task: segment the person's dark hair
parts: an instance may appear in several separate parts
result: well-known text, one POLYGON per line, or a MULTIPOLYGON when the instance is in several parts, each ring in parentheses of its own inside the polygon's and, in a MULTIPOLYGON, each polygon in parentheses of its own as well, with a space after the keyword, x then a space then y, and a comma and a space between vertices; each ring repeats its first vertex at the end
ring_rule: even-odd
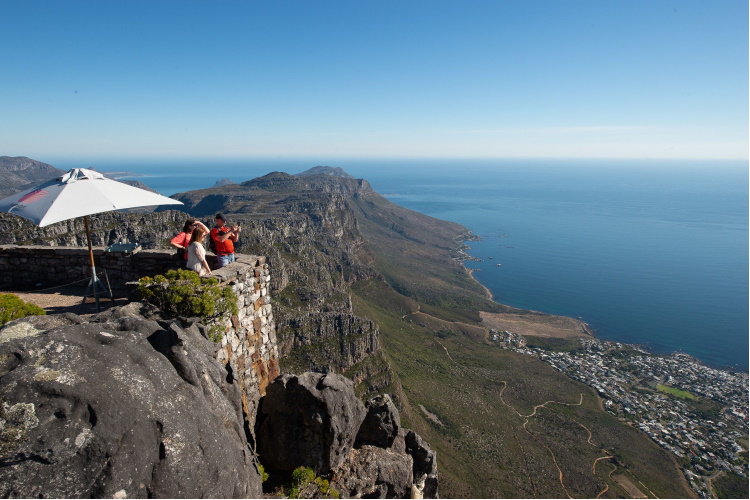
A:
POLYGON ((219 219, 225 221, 227 220, 223 214, 224 213, 217 213, 215 217, 215 219, 219 219))
POLYGON ((188 219, 185 224, 182 230, 183 232, 187 233, 191 231, 192 229, 193 224, 195 224, 195 219, 188 219))

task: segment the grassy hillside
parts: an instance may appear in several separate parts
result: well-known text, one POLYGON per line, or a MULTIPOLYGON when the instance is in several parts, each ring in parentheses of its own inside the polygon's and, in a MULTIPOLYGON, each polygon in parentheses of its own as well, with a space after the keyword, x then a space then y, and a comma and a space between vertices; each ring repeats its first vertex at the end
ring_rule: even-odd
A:
POLYGON ((384 354, 394 373, 396 381, 385 390, 396 395, 405 425, 419 432, 438 453, 441 495, 445 497, 497 498, 504 497, 555 498, 576 497, 631 497, 633 486, 649 497, 692 497, 672 458, 643 434, 602 410, 598 397, 590 388, 561 375, 541 361, 485 344, 472 333, 477 326, 469 324, 448 329, 415 322, 410 314, 418 304, 394 291, 385 283, 369 279, 353 286, 355 312, 379 323, 384 354))

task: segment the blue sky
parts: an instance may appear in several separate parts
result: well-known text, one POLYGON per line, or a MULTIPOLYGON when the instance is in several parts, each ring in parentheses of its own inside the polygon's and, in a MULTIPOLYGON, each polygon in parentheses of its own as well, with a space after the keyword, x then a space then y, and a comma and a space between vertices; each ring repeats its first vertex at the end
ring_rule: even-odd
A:
POLYGON ((0 63, 0 155, 27 156, 47 162, 62 158, 113 157, 441 157, 748 158, 748 1, 573 0, 413 1, 406 0, 150 1, 71 1, 1 0, 0 63))

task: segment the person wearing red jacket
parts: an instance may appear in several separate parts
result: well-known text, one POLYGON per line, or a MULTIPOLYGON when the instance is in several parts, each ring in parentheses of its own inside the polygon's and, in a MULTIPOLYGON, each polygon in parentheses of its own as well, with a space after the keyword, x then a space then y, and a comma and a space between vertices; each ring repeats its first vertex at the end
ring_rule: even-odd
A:
POLYGON ((187 251, 190 241, 192 232, 194 228, 196 223, 196 219, 188 219, 185 224, 181 232, 171 239, 170 244, 173 247, 179 250, 181 250, 185 261, 187 261, 187 251))
POLYGON ((235 261, 234 244, 238 239, 241 230, 241 226, 231 227, 226 225, 226 217, 221 213, 216 213, 215 220, 216 225, 211 229, 211 237, 214 243, 218 264, 217 268, 223 267, 235 261))

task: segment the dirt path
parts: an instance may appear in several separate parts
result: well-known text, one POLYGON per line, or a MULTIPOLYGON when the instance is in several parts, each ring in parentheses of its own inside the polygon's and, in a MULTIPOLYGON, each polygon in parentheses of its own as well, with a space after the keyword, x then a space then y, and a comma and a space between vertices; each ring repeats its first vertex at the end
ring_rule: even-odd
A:
POLYGON ((436 340, 435 341, 445 350, 446 354, 450 360, 454 363, 458 364, 452 357, 450 354, 450 352, 448 350, 440 341, 436 340))
MULTIPOLYGON (((583 394, 580 394, 580 399, 578 403, 570 403, 555 401, 550 401, 534 406, 533 412, 528 415, 523 415, 515 408, 504 400, 503 395, 508 386, 507 381, 501 381, 503 386, 499 394, 501 402, 524 420, 522 427, 525 432, 532 438, 547 449, 558 472, 558 478, 563 489, 568 498, 572 498, 565 484, 563 473, 558 463, 557 458, 552 450, 527 428, 530 419, 537 415, 538 411, 550 404, 557 404, 567 406, 581 406, 583 402, 583 394)), ((632 498, 650 498, 634 483, 636 482, 654 498, 659 498, 639 480, 633 476, 632 481, 623 474, 612 476, 618 468, 616 464, 612 464, 612 469, 607 476, 625 489, 632 498)), ((573 419, 573 421, 587 431, 588 435, 586 440, 587 444, 599 448, 604 455, 595 459, 592 465, 592 475, 596 476, 596 466, 600 460, 610 460, 614 458, 610 451, 597 445, 592 441, 593 433, 584 425, 573 419)), ((606 482, 603 489, 595 498, 600 498, 611 488, 606 482)), ((630 470, 626 472, 632 476, 630 470)))

